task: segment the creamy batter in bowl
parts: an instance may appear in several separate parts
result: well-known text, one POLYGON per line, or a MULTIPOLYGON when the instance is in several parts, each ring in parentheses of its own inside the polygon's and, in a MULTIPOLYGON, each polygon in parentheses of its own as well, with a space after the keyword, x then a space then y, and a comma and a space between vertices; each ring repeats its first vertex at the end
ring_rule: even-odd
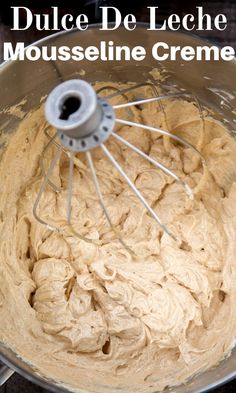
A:
MULTIPOLYGON (((33 220, 32 205, 41 181, 39 158, 46 141, 43 131, 45 124, 42 108, 27 117, 13 136, 1 160, 1 177, 6 191, 1 194, 2 219, 1 226, 1 301, 0 316, 2 324, 0 331, 1 339, 25 360, 33 365, 37 373, 83 391, 116 391, 117 385, 124 391, 152 391, 183 382, 190 376, 215 365, 230 352, 235 336, 235 281, 234 248, 235 224, 234 215, 235 185, 235 142, 223 125, 206 118, 204 135, 198 111, 194 104, 183 100, 166 102, 168 127, 172 132, 179 133, 194 144, 200 143, 200 149, 207 161, 209 171, 205 173, 193 152, 139 130, 125 128, 117 131, 125 138, 177 171, 195 190, 196 197, 193 203, 188 200, 180 187, 133 154, 114 143, 108 143, 127 171, 173 232, 182 237, 185 242, 182 249, 160 232, 159 228, 145 212, 100 152, 96 152, 96 164, 108 207, 114 221, 124 234, 127 242, 135 247, 139 256, 134 262, 119 245, 102 215, 82 159, 76 163, 74 225, 95 240, 102 239, 100 246, 84 244, 69 235, 61 237, 46 230, 33 220)), ((42 215, 54 218, 63 227, 65 214, 65 198, 61 195, 57 197, 48 189, 40 207, 42 215)), ((136 108, 129 116, 141 116, 146 122, 165 127, 165 120, 157 105, 152 104, 140 113, 136 108)), ((66 187, 67 162, 64 156, 54 176, 54 181, 66 187)), ((53 152, 49 152, 45 162, 47 166, 53 152)))
MULTIPOLYGON (((173 170, 194 189, 195 199, 190 201, 181 186, 139 156, 110 138, 107 144, 114 155, 165 223, 182 242, 181 246, 163 232, 149 215, 99 149, 94 151, 94 162, 106 205, 114 225, 136 254, 134 259, 116 239, 102 212, 82 155, 77 155, 73 184, 72 223, 77 232, 95 241, 91 244, 77 238, 65 228, 67 182, 69 169, 67 155, 62 157, 52 177, 53 181, 64 189, 59 194, 50 188, 46 190, 39 208, 39 216, 64 230, 62 234, 52 232, 36 221, 33 215, 33 206, 43 175, 38 161, 47 142, 44 131, 47 126, 42 107, 27 116, 11 139, 0 164, 0 175, 4 180, 0 199, 1 215, 1 243, 0 247, 1 269, 1 321, 0 336, 2 341, 14 348, 20 356, 34 365, 39 372, 73 387, 102 390, 104 378, 107 386, 128 391, 151 391, 154 386, 158 390, 185 382, 191 376, 215 365, 229 353, 236 337, 236 241, 236 220, 233 213, 236 200, 236 142, 224 127, 209 116, 203 122, 196 105, 183 99, 163 102, 163 108, 157 103, 151 103, 142 108, 133 108, 118 116, 168 129, 197 146, 206 160, 207 169, 202 168, 201 162, 194 152, 148 131, 126 126, 117 129, 118 134, 173 170)), ((135 92, 140 96, 149 97, 152 90, 148 87, 135 92)), ((47 168, 55 151, 55 147, 44 157, 47 168)))

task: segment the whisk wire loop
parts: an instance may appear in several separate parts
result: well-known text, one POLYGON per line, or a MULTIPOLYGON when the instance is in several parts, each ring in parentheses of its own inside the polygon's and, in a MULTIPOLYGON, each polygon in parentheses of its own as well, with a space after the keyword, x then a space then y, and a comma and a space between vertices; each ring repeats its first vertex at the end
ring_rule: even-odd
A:
POLYGON ((34 216, 40 223, 45 225, 52 230, 61 231, 38 216, 37 209, 47 184, 58 194, 63 189, 52 182, 51 178, 54 169, 63 152, 69 159, 69 168, 66 213, 67 224, 72 234, 88 243, 98 243, 102 240, 96 241, 86 237, 77 232, 72 224, 72 213, 73 179, 75 160, 78 160, 77 152, 84 153, 98 199, 103 212, 110 227, 123 247, 131 254, 136 255, 123 239, 119 231, 113 224, 107 208, 105 204, 92 155, 92 149, 99 146, 104 154, 113 165, 151 216, 165 233, 169 235, 172 239, 177 240, 150 205, 147 200, 136 186, 104 143, 110 136, 145 159, 181 185, 190 199, 194 197, 193 191, 188 184, 169 168, 131 143, 114 131, 114 123, 130 127, 135 131, 139 129, 150 131, 171 139, 194 151, 198 158, 197 162, 201 161, 204 169, 206 165, 204 157, 200 152, 205 125, 205 118, 201 104, 197 98, 187 92, 169 92, 167 85, 164 90, 169 93, 159 95, 158 82, 146 82, 133 85, 123 89, 110 85, 103 86, 94 93, 92 86, 84 81, 73 80, 64 82, 53 90, 46 101, 45 110, 49 123, 58 130, 52 137, 46 128, 44 132, 49 139, 43 151, 41 159, 41 166, 44 179, 40 187, 33 209, 34 216), (193 97, 202 123, 200 138, 196 147, 185 139, 169 131, 165 108, 163 101, 180 97, 188 100, 193 97), (119 109, 132 108, 143 109, 145 105, 156 101, 164 115, 166 125, 165 129, 129 120, 116 117, 114 111, 119 109), (146 98, 141 98, 137 95, 136 99, 129 101, 129 94, 141 88, 148 88, 152 90, 153 96, 146 98), (45 156, 51 145, 57 146, 56 152, 47 172, 45 168, 45 156), (69 109, 68 96, 73 93, 80 103, 77 110, 69 109), (121 96, 126 101, 112 106, 109 102, 114 98, 121 96), (66 120, 61 116, 61 109, 65 105, 69 114, 66 120), (95 95, 106 91, 105 97, 95 95), (86 126, 86 136, 83 127, 84 122, 86 126), (56 135, 59 135, 59 142, 56 141, 56 135))
MULTIPOLYGON (((33 209, 33 214, 37 221, 44 225, 49 229, 54 231, 58 231, 58 228, 53 225, 48 223, 39 217, 37 212, 38 206, 41 200, 42 196, 49 181, 49 179, 53 172, 54 168, 56 165, 61 156, 62 150, 62 148, 58 148, 58 149, 53 159, 50 164, 49 168, 45 176, 41 185, 34 204, 33 209)), ((53 143, 53 139, 48 143, 47 148, 53 143)))
POLYGON ((165 232, 171 237, 175 240, 176 240, 175 236, 172 234, 162 222, 158 215, 156 213, 151 207, 138 189, 128 176, 123 169, 115 159, 113 156, 104 144, 101 144, 101 147, 104 153, 112 163, 117 170, 124 179, 137 197, 142 203, 143 205, 158 224, 163 230, 165 232))

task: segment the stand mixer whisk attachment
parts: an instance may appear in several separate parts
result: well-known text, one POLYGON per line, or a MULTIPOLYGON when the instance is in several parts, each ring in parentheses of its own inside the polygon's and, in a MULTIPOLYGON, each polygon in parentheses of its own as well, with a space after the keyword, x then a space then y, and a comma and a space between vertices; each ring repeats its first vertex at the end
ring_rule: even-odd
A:
MULTIPOLYGON (((109 138, 115 139, 147 160, 155 167, 171 177, 183 187, 189 198, 193 200, 193 190, 178 175, 161 163, 154 159, 114 131, 115 123, 147 130, 171 138, 186 147, 195 150, 204 165, 204 159, 199 151, 191 144, 184 139, 165 130, 125 119, 116 118, 115 111, 118 109, 141 105, 187 95, 181 93, 159 96, 155 85, 151 83, 146 83, 132 86, 122 90, 111 86, 105 86, 96 92, 90 84, 82 80, 69 80, 58 85, 48 96, 45 106, 45 114, 49 124, 57 130, 53 137, 47 133, 49 140, 41 157, 41 162, 44 178, 33 207, 33 214, 40 223, 52 230, 62 232, 59 228, 43 220, 38 214, 38 206, 47 185, 59 193, 61 189, 50 180, 54 169, 63 152, 69 157, 69 172, 67 196, 67 214, 66 221, 72 233, 79 238, 89 242, 94 241, 81 235, 73 227, 71 221, 72 199, 73 191, 72 187, 73 181, 74 163, 76 159, 76 153, 85 153, 96 193, 102 209, 108 222, 118 239, 126 249, 133 253, 124 241, 113 224, 105 205, 94 163, 92 150, 98 146, 123 178, 146 209, 150 216, 156 221, 163 231, 176 240, 176 238, 164 224, 145 198, 104 143, 109 138), (155 96, 115 105, 110 105, 109 100, 117 96, 124 96, 128 93, 143 86, 152 86, 155 96), (57 151, 49 166, 47 172, 44 167, 44 157, 46 152, 52 144, 56 145, 57 151), (105 97, 97 94, 107 90, 115 92, 105 97), (59 142, 55 141, 58 135, 59 142)), ((200 114, 203 120, 201 106, 196 99, 200 114)))

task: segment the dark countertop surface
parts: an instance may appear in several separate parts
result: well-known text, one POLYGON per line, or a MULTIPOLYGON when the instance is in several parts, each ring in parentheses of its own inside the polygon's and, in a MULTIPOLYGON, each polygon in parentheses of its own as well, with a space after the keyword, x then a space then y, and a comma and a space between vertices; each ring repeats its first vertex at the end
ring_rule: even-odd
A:
MULTIPOLYGON (((228 28, 223 32, 214 31, 208 32, 202 32, 201 36, 214 41, 221 45, 231 45, 236 49, 236 0, 229 0, 221 1, 217 0, 205 1, 198 1, 198 2, 189 0, 187 1, 182 0, 182 2, 176 2, 172 1, 164 3, 163 7, 160 2, 160 20, 167 15, 175 12, 180 14, 192 12, 194 6, 201 5, 204 7, 205 12, 209 12, 213 16, 219 13, 226 13, 228 20, 228 28)), ((0 60, 2 60, 2 42, 6 41, 10 41, 14 42, 19 41, 23 41, 29 44, 46 35, 45 32, 39 32, 32 29, 26 32, 13 32, 6 23, 0 22, 0 60)), ((49 391, 37 386, 26 380, 16 373, 0 388, 0 393, 49 393, 49 391)), ((236 392, 236 380, 235 380, 219 388, 212 391, 214 393, 231 393, 236 392)), ((147 13, 143 10, 143 5, 130 7, 128 12, 133 12, 137 16, 137 20, 145 21, 147 13)), ((76 12, 85 12, 83 9, 79 11, 79 6, 77 6, 76 12)), ((2 14, 2 19, 6 21, 6 14, 2 14)), ((150 2, 146 1, 146 6, 151 5, 150 2)), ((117 3, 115 5, 111 0, 110 4, 118 6, 117 3)), ((22 0, 20 5, 24 5, 24 1, 22 0)), ((77 0, 76 5, 80 4, 77 0)), ((52 3, 49 0, 48 3, 52 3)))

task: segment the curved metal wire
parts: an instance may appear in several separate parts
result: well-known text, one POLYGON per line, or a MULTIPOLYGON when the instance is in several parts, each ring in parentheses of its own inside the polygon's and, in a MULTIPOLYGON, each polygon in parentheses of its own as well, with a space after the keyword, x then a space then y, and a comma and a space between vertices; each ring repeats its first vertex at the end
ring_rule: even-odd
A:
POLYGON ((145 99, 138 100, 122 104, 113 105, 113 109, 119 109, 134 106, 140 105, 142 104, 154 102, 163 100, 168 98, 168 99, 172 98, 176 98, 180 96, 180 94, 173 94, 169 96, 163 96, 153 97, 145 99))
POLYGON ((192 189, 189 187, 187 183, 186 183, 173 172, 164 165, 155 160, 151 157, 146 154, 141 150, 117 134, 113 132, 112 131, 111 135, 122 143, 124 144, 131 149, 151 163, 156 167, 164 172, 173 178, 180 184, 182 185, 186 193, 190 199, 193 199, 194 197, 192 189))
POLYGON ((173 239, 177 241, 176 237, 174 236, 162 222, 158 215, 156 213, 148 203, 141 193, 134 184, 128 176, 123 169, 115 159, 113 156, 104 144, 101 144, 100 146, 105 154, 115 167, 117 170, 125 180, 134 193, 137 197, 142 203, 150 214, 155 220, 158 224, 163 230, 165 232, 173 239))
POLYGON ((135 254, 131 248, 125 243, 120 234, 118 230, 113 225, 108 212, 105 205, 102 194, 101 190, 96 173, 91 153, 88 151, 84 154, 86 154, 87 161, 91 172, 93 181, 95 188, 97 196, 98 196, 99 202, 107 220, 111 228, 124 248, 132 255, 135 256, 135 254))
MULTIPOLYGON (((183 97, 188 98, 194 98, 195 101, 199 111, 199 115, 201 120, 202 120, 202 132, 199 140, 198 147, 202 146, 201 145, 202 140, 202 136, 204 132, 205 126, 205 119, 203 115, 203 111, 202 106, 200 102, 196 96, 190 93, 185 92, 177 93, 168 93, 168 95, 166 95, 158 96, 158 92, 156 86, 153 82, 146 82, 148 83, 143 83, 132 86, 126 89, 120 90, 120 94, 123 94, 123 92, 130 92, 138 88, 146 86, 150 86, 152 89, 154 93, 155 97, 151 97, 147 99, 143 99, 130 102, 121 104, 114 105, 113 108, 116 109, 128 108, 129 107, 141 105, 148 103, 155 102, 155 101, 159 103, 161 109, 164 115, 166 123, 167 125, 167 120, 165 110, 163 104, 162 106, 162 101, 167 99, 183 97)), ((201 155, 201 159, 204 165, 206 164, 202 156, 201 155)), ((165 134, 165 136, 171 137, 169 136, 165 134)), ((112 95, 112 97, 114 96, 116 95, 112 95)), ((190 146, 188 147, 192 147, 194 146, 190 146)))
MULTIPOLYGON (((50 177, 56 164, 59 160, 63 151, 63 147, 55 141, 56 134, 54 134, 52 138, 48 133, 47 135, 50 139, 44 149, 40 160, 41 164, 42 171, 44 178, 36 198, 33 208, 33 214, 36 220, 43 225, 44 225, 49 229, 56 232, 60 233, 64 232, 62 230, 54 225, 48 223, 40 218, 37 212, 38 206, 40 202, 42 195, 45 189, 48 184, 56 193, 61 192, 62 188, 60 188, 53 183, 50 179, 50 177), (52 144, 57 145, 58 149, 51 163, 47 172, 46 171, 43 163, 46 152, 52 144)), ((69 185, 67 203, 67 224, 71 232, 77 237, 81 240, 83 240, 89 243, 97 244, 98 243, 94 240, 81 235, 73 228, 71 221, 71 207, 73 176, 73 169, 74 165, 73 158, 73 154, 66 152, 66 154, 70 156, 69 179, 68 183, 69 185)))
POLYGON ((88 238, 78 233, 74 228, 71 222, 72 201, 73 186, 73 182, 74 162, 74 155, 72 151, 70 154, 69 165, 69 169, 68 186, 67 205, 67 223, 72 233, 81 240, 85 241, 86 242, 94 244, 98 244, 95 240, 88 238))
POLYGON ((107 95, 108 96, 105 96, 108 101, 109 99, 120 95, 121 97, 122 95, 127 102, 128 102, 128 98, 126 94, 120 89, 113 86, 111 86, 107 85, 107 86, 102 87, 95 92, 98 94, 102 92, 102 91, 111 90, 115 91, 115 93, 107 95))
MULTIPOLYGON (((166 95, 158 96, 158 91, 156 85, 152 82, 145 82, 143 83, 137 84, 121 90, 117 89, 119 91, 111 95, 107 96, 107 99, 115 97, 119 95, 123 95, 139 88, 149 86, 151 87, 154 93, 155 97, 149 97, 151 98, 137 100, 121 104, 113 105, 113 109, 119 109, 131 107, 153 102, 158 102, 162 111, 167 123, 166 114, 162 102, 164 100, 175 98, 183 97, 188 98, 194 98, 197 105, 199 111, 199 115, 202 121, 203 127, 202 126, 203 132, 205 127, 205 119, 203 115, 203 110, 201 104, 196 96, 190 93, 186 92, 182 92, 174 93, 166 95)), ((175 136, 174 134, 168 133, 168 131, 161 133, 161 129, 156 128, 158 132, 165 136, 172 138, 190 148, 194 149, 201 159, 203 165, 206 165, 205 161, 199 150, 189 143, 182 138, 175 136)), ((105 90, 105 87, 101 88, 105 90)), ((154 129, 150 130, 154 132, 154 129)))
POLYGON ((114 93, 106 97, 107 99, 111 99, 116 97, 120 95, 125 95, 125 94, 142 87, 149 86, 156 89, 155 85, 153 83, 149 82, 145 82, 143 83, 137 84, 121 90, 119 90, 119 92, 114 93))
POLYGON ((205 164, 205 160, 201 153, 190 143, 188 142, 184 139, 173 134, 166 130, 161 129, 156 127, 152 127, 144 124, 142 124, 135 122, 130 121, 121 119, 116 119, 116 123, 117 122, 121 124, 139 128, 144 129, 158 133, 162 135, 166 135, 184 145, 192 149, 200 156, 203 163, 205 164))
MULTIPOLYGON (((72 225, 71 220, 73 185, 73 177, 74 167, 76 156, 71 152, 69 152, 56 141, 56 132, 52 137, 48 132, 48 128, 45 128, 45 135, 50 139, 43 151, 41 159, 41 165, 44 178, 42 183, 33 208, 33 213, 35 217, 40 223, 45 225, 52 230, 60 231, 60 229, 47 223, 38 216, 37 209, 47 184, 56 192, 60 192, 63 189, 54 184, 50 179, 54 168, 62 153, 65 153, 69 158, 69 172, 67 202, 67 223, 72 233, 80 239, 90 243, 98 244, 96 241, 85 237, 76 232, 72 225), (58 149, 55 156, 52 161, 47 172, 44 165, 44 160, 46 152, 53 143, 58 149)), ((162 100, 181 97, 194 98, 197 105, 203 126, 202 130, 204 131, 205 121, 201 105, 197 98, 191 94, 185 93, 177 93, 159 96, 156 85, 151 82, 147 82, 134 85, 124 89, 119 89, 113 86, 104 86, 97 90, 97 94, 106 90, 112 90, 115 92, 106 96, 107 99, 111 99, 120 95, 124 97, 127 102, 128 98, 126 94, 142 87, 150 86, 154 92, 154 97, 139 99, 121 104, 113 105, 113 109, 119 109, 142 105, 153 102, 158 102, 166 118, 166 114, 162 102, 162 100)), ((106 156, 125 180, 134 193, 149 213, 155 220, 162 229, 165 232, 176 241, 176 238, 161 221, 159 217, 146 200, 104 144, 100 144, 100 147, 106 156)), ((164 165, 154 159, 113 131, 112 136, 132 150, 147 160, 156 167, 171 177, 183 186, 186 193, 193 200, 193 190, 177 175, 164 165)), ((119 232, 113 225, 105 205, 91 154, 88 150, 85 154, 95 188, 101 207, 110 226, 116 236, 125 249, 134 256, 135 254, 122 238, 119 232)), ((205 167, 205 160, 199 150, 185 139, 160 128, 123 119, 116 119, 116 123, 148 130, 170 138, 194 150, 198 155, 205 167)))
MULTIPOLYGON (((43 151, 41 156, 40 163, 42 171, 44 177, 46 176, 46 172, 44 164, 44 161, 45 155, 48 149, 51 145, 51 142, 59 148, 61 148, 61 151, 63 151, 63 149, 55 140, 57 133, 56 133, 51 137, 47 132, 47 128, 44 132, 48 137, 50 139, 43 151)), ((55 185, 48 177, 48 185, 56 192, 61 192, 62 188, 55 185)))
MULTIPOLYGON (((36 220, 47 227, 49 229, 55 231, 60 232, 59 228, 55 227, 55 226, 50 224, 43 220, 38 216, 37 209, 39 204, 42 197, 42 195, 48 183, 49 177, 50 177, 57 162, 60 158, 61 157, 62 149, 59 148, 56 153, 52 161, 41 185, 34 204, 33 209, 33 214, 36 220)), ((53 143, 53 139, 48 143, 47 148, 53 143)))

